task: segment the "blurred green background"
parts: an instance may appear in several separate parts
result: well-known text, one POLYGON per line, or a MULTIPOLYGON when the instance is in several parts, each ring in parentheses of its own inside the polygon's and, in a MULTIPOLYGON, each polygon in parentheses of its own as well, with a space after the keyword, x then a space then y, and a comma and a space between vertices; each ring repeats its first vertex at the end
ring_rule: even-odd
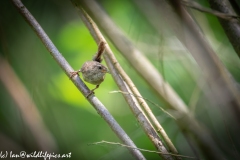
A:
MULTIPOLYGON (((120 142, 105 122, 81 94, 53 59, 34 32, 17 11, 9 0, 1 0, 0 5, 0 36, 1 40, 0 55, 8 61, 21 81, 25 86, 38 109, 47 128, 53 136, 58 148, 58 152, 62 154, 72 152, 72 159, 134 159, 127 150, 117 146, 105 145, 87 145, 91 143, 103 140, 115 142, 120 142)), ((104 0, 99 2, 117 25, 123 30, 129 38, 133 40, 136 46, 145 53, 163 76, 173 87, 187 105, 191 104, 191 99, 196 87, 196 80, 192 78, 192 74, 200 78, 199 69, 191 56, 178 41, 170 31, 159 35, 154 31, 130 1, 117 1, 111 2, 104 0)), ((62 0, 22 0, 25 5, 37 20, 61 53, 75 70, 79 69, 85 61, 92 59, 97 50, 97 46, 93 39, 78 15, 76 10, 70 1, 62 0)), ((102 102, 138 147, 150 150, 155 150, 128 107, 121 94, 117 93, 112 94, 108 92, 118 90, 111 76, 107 75, 105 80, 95 94, 102 102)), ((8 139, 12 144, 29 153, 38 150, 35 141, 15 103, 3 84, 0 81, 0 134, 2 139, 8 139)), ((239 60, 225 36, 216 18, 197 12, 193 11, 206 36, 221 59, 238 82, 240 78, 239 71, 240 65, 239 60)), ((181 154, 193 156, 192 151, 174 121, 157 107, 149 104, 158 119, 181 154)), ((120 63, 132 79, 144 97, 164 107, 163 103, 158 99, 150 88, 111 44, 111 47, 120 63)), ((199 93, 199 98, 194 105, 196 117, 207 126, 214 128, 211 117, 205 116, 208 104, 204 96, 199 93)), ((147 159, 159 159, 157 154, 142 152, 147 159)), ((1 143, 1 150, 12 150, 6 144, 1 143)), ((91 89, 96 86, 87 84, 91 89)))

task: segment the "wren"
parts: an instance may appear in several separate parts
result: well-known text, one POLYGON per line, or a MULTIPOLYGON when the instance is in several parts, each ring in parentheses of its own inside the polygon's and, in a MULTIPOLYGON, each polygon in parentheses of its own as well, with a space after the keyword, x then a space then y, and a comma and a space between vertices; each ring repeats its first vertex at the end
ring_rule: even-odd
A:
POLYGON ((104 65, 101 64, 102 59, 101 57, 105 49, 105 42, 101 41, 98 46, 98 51, 94 57, 93 57, 92 61, 89 61, 85 62, 79 70, 72 72, 70 72, 71 74, 70 78, 71 77, 75 76, 73 75, 78 75, 79 72, 81 72, 84 80, 85 81, 91 84, 96 85, 96 87, 90 91, 90 93, 86 96, 87 98, 92 94, 94 93, 94 89, 95 91, 104 80, 105 78, 105 74, 110 72, 108 70, 104 65))

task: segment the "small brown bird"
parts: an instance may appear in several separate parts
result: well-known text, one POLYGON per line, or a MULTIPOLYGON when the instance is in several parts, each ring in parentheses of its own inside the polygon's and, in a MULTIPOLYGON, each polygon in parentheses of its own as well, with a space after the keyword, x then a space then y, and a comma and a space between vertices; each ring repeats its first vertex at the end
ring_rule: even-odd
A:
POLYGON ((98 51, 96 55, 93 59, 92 61, 88 61, 84 63, 80 70, 72 72, 70 73, 72 74, 71 77, 72 77, 80 72, 81 72, 84 80, 85 81, 91 84, 95 85, 97 86, 93 89, 91 91, 87 96, 87 97, 91 95, 99 86, 104 80, 106 72, 107 73, 109 73, 108 69, 103 65, 100 62, 102 61, 101 56, 103 54, 105 47, 105 42, 101 41, 98 47, 98 51))

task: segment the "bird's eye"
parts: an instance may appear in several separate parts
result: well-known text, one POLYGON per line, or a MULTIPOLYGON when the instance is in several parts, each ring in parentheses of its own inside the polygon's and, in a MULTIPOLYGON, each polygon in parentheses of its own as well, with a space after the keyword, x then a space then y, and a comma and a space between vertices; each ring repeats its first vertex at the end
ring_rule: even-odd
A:
POLYGON ((103 66, 98 66, 98 70, 99 68, 101 71, 102 67, 103 66))

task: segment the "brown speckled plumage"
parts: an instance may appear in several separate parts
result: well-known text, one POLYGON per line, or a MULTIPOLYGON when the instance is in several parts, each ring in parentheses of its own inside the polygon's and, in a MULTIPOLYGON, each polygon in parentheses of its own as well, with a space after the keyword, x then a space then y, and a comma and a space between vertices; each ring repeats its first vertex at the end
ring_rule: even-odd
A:
POLYGON ((88 61, 84 63, 80 70, 72 72, 70 73, 72 74, 71 77, 72 77, 80 72, 82 72, 83 80, 91 84, 95 85, 97 86, 93 89, 91 91, 86 97, 87 97, 93 93, 94 93, 94 89, 95 91, 104 80, 105 76, 105 75, 108 71, 108 70, 105 66, 100 63, 102 60, 101 55, 102 57, 103 51, 104 53, 105 45, 106 43, 103 41, 101 41, 98 46, 98 50, 97 54, 94 57, 92 61, 88 61))
POLYGON ((103 81, 105 77, 105 75, 108 71, 108 70, 105 66, 98 62, 94 61, 89 61, 85 62, 81 68, 82 75, 84 80, 89 83, 96 85, 99 85, 102 81, 103 83, 103 81))

